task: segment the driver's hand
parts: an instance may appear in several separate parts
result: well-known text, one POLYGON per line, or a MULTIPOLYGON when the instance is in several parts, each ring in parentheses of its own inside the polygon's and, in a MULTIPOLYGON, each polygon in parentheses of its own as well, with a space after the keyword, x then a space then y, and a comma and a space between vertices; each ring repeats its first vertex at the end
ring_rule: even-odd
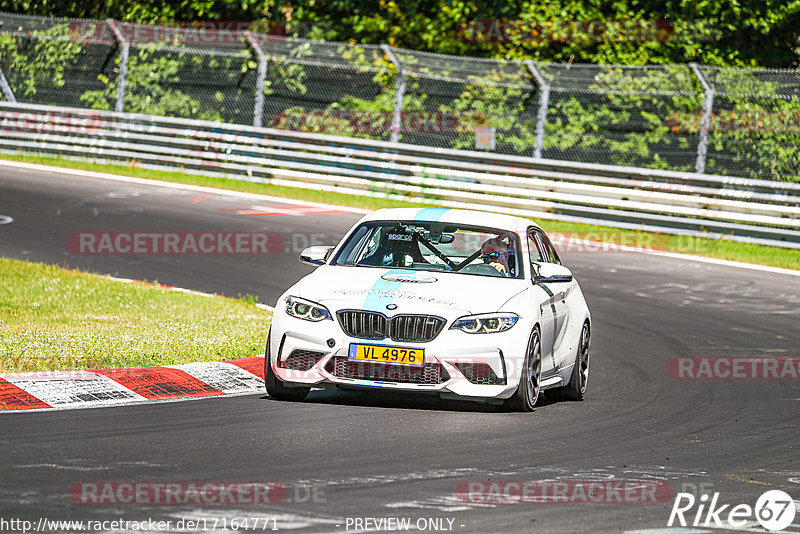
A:
POLYGON ((500 263, 496 262, 493 262, 488 264, 500 272, 505 276, 509 276, 504 265, 500 263))

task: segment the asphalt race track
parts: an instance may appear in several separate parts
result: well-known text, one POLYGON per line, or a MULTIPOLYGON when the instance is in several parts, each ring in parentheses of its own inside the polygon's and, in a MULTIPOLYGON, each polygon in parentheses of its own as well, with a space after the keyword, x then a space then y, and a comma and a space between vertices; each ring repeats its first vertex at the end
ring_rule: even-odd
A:
MULTIPOLYGON (((800 277, 636 253, 566 253, 564 260, 579 280, 593 315, 592 362, 587 399, 584 403, 542 403, 532 414, 500 413, 486 405, 348 392, 313 392, 305 403, 279 403, 262 394, 235 397, 85 410, 0 414, 0 518, 81 520, 215 518, 274 518, 279 530, 297 532, 353 532, 368 525, 355 518, 410 518, 414 526, 462 532, 617 532, 666 528, 674 498, 659 503, 485 503, 458 499, 456 488, 469 481, 613 480, 620 481, 664 481, 676 492, 719 494, 720 503, 753 505, 764 490, 781 489, 800 501, 800 431, 800 380, 675 380, 666 373, 667 360, 680 356, 800 357, 800 277), (269 505, 75 505, 68 495, 73 484, 89 481, 162 482, 212 481, 277 482, 288 488, 285 501, 269 505)), ((240 196, 26 170, 0 165, 0 214, 14 219, 0 226, 0 255, 236 296, 252 293, 268 304, 309 269, 296 261, 298 249, 313 241, 333 244, 360 215, 354 213, 304 209, 240 196), (284 244, 274 255, 76 254, 66 245, 71 235, 82 232, 277 232, 284 244)))

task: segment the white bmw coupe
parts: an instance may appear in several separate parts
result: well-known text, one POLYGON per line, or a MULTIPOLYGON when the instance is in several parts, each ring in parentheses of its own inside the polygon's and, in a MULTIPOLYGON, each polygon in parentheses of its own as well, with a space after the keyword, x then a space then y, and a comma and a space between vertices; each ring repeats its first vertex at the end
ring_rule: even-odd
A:
POLYGON ((542 390, 560 400, 582 400, 588 383, 591 315, 579 286, 540 227, 525 218, 465 210, 430 208, 416 209, 381 209, 361 218, 336 247, 318 246, 302 251, 300 261, 318 267, 286 291, 278 300, 265 353, 266 392, 278 400, 302 401, 312 388, 380 388, 501 404, 521 411, 532 411, 542 390))

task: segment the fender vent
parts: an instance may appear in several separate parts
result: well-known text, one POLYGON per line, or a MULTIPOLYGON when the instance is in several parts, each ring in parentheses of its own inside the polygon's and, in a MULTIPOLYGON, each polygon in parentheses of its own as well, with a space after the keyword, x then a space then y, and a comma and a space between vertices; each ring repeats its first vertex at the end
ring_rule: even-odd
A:
POLYGON ((286 359, 278 363, 278 367, 301 371, 308 371, 326 354, 322 352, 295 349, 286 359))
POLYGON ((454 363, 458 369, 466 378, 470 383, 482 385, 504 385, 507 381, 498 377, 487 363, 454 363))

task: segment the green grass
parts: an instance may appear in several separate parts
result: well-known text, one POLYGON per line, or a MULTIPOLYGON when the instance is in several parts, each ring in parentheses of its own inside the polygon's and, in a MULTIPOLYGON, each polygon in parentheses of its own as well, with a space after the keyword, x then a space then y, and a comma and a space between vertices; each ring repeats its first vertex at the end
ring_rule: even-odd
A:
MULTIPOLYGON (((609 227, 544 220, 539 220, 540 225, 547 231, 566 234, 577 239, 598 240, 618 244, 637 244, 643 248, 668 251, 800 270, 800 250, 749 244, 720 239, 693 238, 646 232, 622 230, 609 227)), ((10 155, 0 154, 0 158, 28 162, 172 182, 205 186, 231 190, 263 194, 279 197, 369 209, 377 209, 387 207, 423 207, 431 204, 417 202, 410 196, 406 199, 393 199, 308 190, 213 177, 185 174, 178 171, 155 171, 134 166, 98 164, 86 161, 74 161, 63 158, 27 155, 10 155)))
POLYGON ((58 267, 0 258, 0 372, 20 372, 125 367, 143 367, 251 357, 262 354, 272 314, 245 302, 250 299, 211 298, 177 292, 140 283, 125 283, 92 274, 64 270, 58 267))

